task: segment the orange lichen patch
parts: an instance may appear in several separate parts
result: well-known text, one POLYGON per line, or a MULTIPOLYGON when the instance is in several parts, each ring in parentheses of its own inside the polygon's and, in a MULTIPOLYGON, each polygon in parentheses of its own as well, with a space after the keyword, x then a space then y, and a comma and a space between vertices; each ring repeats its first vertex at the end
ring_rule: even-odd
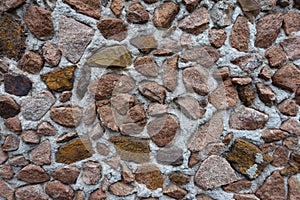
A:
POLYGON ((73 86, 74 77, 74 73, 77 66, 76 65, 72 65, 74 66, 71 66, 60 69, 41 75, 41 78, 46 84, 49 89, 57 92, 61 92, 67 90, 72 90, 73 86))
POLYGON ((140 163, 149 162, 150 158, 150 154, 149 140, 147 139, 143 139, 132 137, 119 136, 115 136, 110 138, 108 140, 114 144, 118 154, 121 158, 122 160, 131 161, 138 163, 140 163))
POLYGON ((25 51, 26 47, 25 40, 26 40, 25 33, 25 29, 21 23, 21 20, 10 14, 6 13, 4 13, 0 18, 0 28, 1 26, 0 33, 0 57, 4 56, 18 60, 19 60, 25 51))
POLYGON ((145 184, 148 189, 154 190, 158 188, 162 188, 163 186, 164 178, 165 178, 163 174, 160 171, 158 167, 152 164, 147 164, 140 166, 135 173, 135 178, 137 182, 141 184, 145 184))
POLYGON ((56 162, 62 163, 69 164, 88 158, 92 156, 94 152, 92 149, 92 145, 89 139, 85 137, 81 137, 83 138, 78 138, 63 146, 59 148, 55 155, 56 159, 56 162))

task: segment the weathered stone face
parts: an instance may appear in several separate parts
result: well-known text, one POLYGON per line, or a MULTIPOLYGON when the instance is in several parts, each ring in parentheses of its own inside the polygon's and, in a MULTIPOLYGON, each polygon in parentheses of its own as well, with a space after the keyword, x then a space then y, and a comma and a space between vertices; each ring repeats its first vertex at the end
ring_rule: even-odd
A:
POLYGON ((146 164, 139 166, 135 173, 135 179, 138 183, 145 184, 148 189, 154 190, 158 188, 163 188, 163 183, 165 178, 163 174, 162 174, 157 166, 152 164, 146 164))

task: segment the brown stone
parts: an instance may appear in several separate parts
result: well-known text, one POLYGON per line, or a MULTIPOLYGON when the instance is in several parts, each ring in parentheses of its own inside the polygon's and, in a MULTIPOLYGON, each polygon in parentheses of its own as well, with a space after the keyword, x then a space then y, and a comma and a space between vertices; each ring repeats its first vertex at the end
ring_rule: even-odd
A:
POLYGON ((248 20, 246 17, 240 16, 239 16, 236 21, 231 31, 230 40, 230 44, 231 46, 239 51, 244 52, 248 52, 250 30, 248 26, 248 20))
POLYGON ((128 161, 132 161, 138 163, 140 163, 149 162, 150 158, 150 154, 149 139, 142 139, 133 137, 123 136, 115 136, 109 138, 109 141, 114 144, 115 147, 118 155, 120 156, 122 160, 128 161))
POLYGON ((272 159, 268 154, 264 154, 260 149, 253 144, 246 140, 239 138, 235 140, 233 144, 230 148, 229 152, 224 155, 226 159, 230 162, 234 169, 241 173, 245 175, 250 179, 254 179, 257 178, 272 160, 272 159))
POLYGON ((97 143, 96 147, 97 151, 100 155, 107 156, 110 152, 110 151, 109 147, 105 144, 101 143, 97 143))
POLYGON ((212 155, 205 160, 204 161, 200 166, 198 170, 195 175, 195 184, 200 187, 206 190, 219 187, 233 182, 237 180, 237 176, 236 176, 234 171, 231 167, 229 163, 225 159, 221 157, 216 155, 212 155))
POLYGON ((178 77, 177 73, 178 63, 179 56, 175 56, 171 58, 165 60, 162 66, 163 70, 163 74, 162 77, 163 81, 163 85, 165 86, 168 91, 174 91, 177 85, 177 81, 178 77))
POLYGON ((284 51, 289 59, 293 61, 298 59, 299 57, 300 59, 300 46, 299 48, 300 41, 300 37, 294 36, 296 37, 290 37, 285 39, 280 42, 280 44, 283 48, 284 51))
POLYGON ((147 126, 147 131, 150 137, 155 144, 160 147, 163 147, 169 144, 174 138, 178 130, 179 126, 178 120, 173 117, 173 116, 168 114, 157 118, 149 122, 147 126))
POLYGON ((229 79, 230 73, 229 67, 225 67, 227 66, 219 68, 212 72, 214 73, 212 75, 215 79, 220 80, 226 80, 228 77, 229 79))
POLYGON ((175 172, 171 172, 171 174, 169 176, 170 181, 171 181, 176 184, 180 186, 182 186, 189 183, 190 181, 190 176, 186 175, 180 171, 173 171, 175 172))
POLYGON ((22 125, 20 120, 18 119, 20 118, 14 117, 10 118, 4 119, 4 124, 8 130, 9 130, 19 135, 22 131, 22 125))
POLYGON ((231 61, 233 65, 234 64, 237 65, 244 71, 248 73, 249 73, 253 72, 256 68, 260 67, 263 63, 263 59, 262 56, 257 53, 251 53, 247 55, 239 57, 231 61))
POLYGON ((91 83, 88 88, 89 94, 97 100, 100 100, 110 98, 113 94, 122 93, 127 93, 132 90, 135 86, 135 84, 134 80, 130 77, 126 75, 121 75, 114 73, 109 73, 103 75, 98 79, 91 83))
POLYGON ((121 41, 125 39, 127 35, 127 27, 125 23, 121 19, 111 18, 103 18, 97 23, 97 27, 105 39, 121 41))
POLYGON ((41 136, 52 136, 56 135, 57 131, 55 127, 51 124, 49 122, 43 121, 45 122, 42 122, 38 125, 37 130, 37 134, 41 136))
POLYGON ((12 179, 14 176, 14 171, 12 166, 1 166, 0 169, 0 177, 2 177, 4 179, 12 179))
POLYGON ((135 102, 135 96, 128 94, 117 94, 112 97, 110 101, 113 107, 119 114, 124 115, 128 112, 128 110, 134 106, 135 102))
POLYGON ((201 194, 197 195, 197 200, 214 200, 209 196, 204 194, 201 194))
POLYGON ((219 28, 223 28, 230 25, 233 12, 233 11, 235 7, 234 3, 229 1, 216 1, 216 3, 215 3, 210 11, 210 18, 211 18, 213 22, 215 27, 219 28))
POLYGON ((233 78, 232 79, 232 83, 239 85, 247 85, 251 83, 252 82, 252 78, 248 77, 235 77, 233 78))
MULTIPOLYGON (((0 54, 1 58, 2 56, 15 59, 15 60, 19 60, 25 51, 26 47, 26 42, 25 44, 26 38, 26 30, 21 22, 21 20, 13 15, 6 13, 4 13, 0 18, 0 26, 2 27, 0 31, 1 36, 0 43, 1 41, 0 54)), ((13 3, 15 1, 8 0, 8 1, 13 3)))
POLYGON ((154 101, 161 103, 164 103, 166 96, 166 89, 162 86, 155 82, 151 81, 145 81, 141 83, 140 82, 138 89, 141 93, 141 94, 149 99, 149 100, 154 101))
POLYGON ((259 76, 259 77, 264 79, 265 80, 270 80, 272 77, 273 73, 271 69, 269 67, 265 66, 261 69, 259 76))
POLYGON ((88 185, 94 185, 98 183, 102 176, 102 167, 100 163, 92 161, 88 161, 88 162, 83 163, 82 178, 83 182, 88 185))
POLYGON ((149 18, 149 14, 145 7, 143 5, 136 1, 133 1, 128 8, 126 18, 127 16, 127 20, 129 23, 142 24, 148 22, 149 18))
POLYGON ((5 119, 16 116, 20 111, 20 107, 12 97, 5 95, 1 95, 0 98, 0 116, 5 119))
POLYGON ((55 154, 56 162, 62 163, 69 164, 88 158, 92 156, 94 152, 92 149, 91 143, 90 142, 88 138, 83 137, 81 138, 75 139, 70 142, 69 143, 62 146, 61 146, 55 154))
POLYGON ((156 155, 155 157, 158 163, 164 165, 170 165, 177 166, 182 165, 183 161, 183 151, 181 148, 173 147, 169 147, 171 148, 160 149, 158 150, 156 155))
POLYGON ((90 103, 85 110, 83 115, 84 121, 85 124, 88 125, 92 124, 95 120, 96 116, 96 107, 95 103, 90 103))
POLYGON ((278 70, 277 70, 275 74, 273 75, 272 80, 273 85, 274 85, 282 89, 287 90, 291 92, 295 92, 296 91, 298 86, 300 83, 300 69, 298 68, 294 65, 290 63, 282 67, 278 70))
POLYGON ((214 47, 219 48, 223 45, 227 37, 226 32, 224 30, 210 29, 209 32, 209 41, 214 47))
POLYGON ((28 94, 32 88, 32 82, 27 76, 23 75, 19 75, 5 74, 4 77, 4 84, 5 92, 6 92, 13 95, 20 96, 24 96, 28 95, 28 94))
POLYGON ((153 16, 153 23, 155 27, 162 28, 168 28, 171 24, 172 22, 175 18, 179 11, 179 5, 173 2, 165 2, 155 9, 153 16))
POLYGON ((75 195, 74 200, 85 200, 86 195, 84 191, 78 190, 75 192, 75 195))
POLYGON ((74 196, 75 195, 73 189, 72 190, 71 186, 67 185, 64 184, 59 181, 51 181, 53 182, 48 182, 45 187, 45 191, 49 196, 53 198, 53 200, 73 200, 74 196))
POLYGON ((275 93, 272 90, 270 86, 265 85, 261 83, 257 83, 256 86, 257 92, 259 97, 261 101, 268 105, 271 105, 275 99, 276 97, 275 93))
POLYGON ((190 49, 194 46, 193 42, 191 38, 191 35, 187 33, 183 33, 180 38, 180 44, 182 47, 186 47, 190 49))
POLYGON ((100 1, 96 0, 63 0, 64 2, 69 4, 77 10, 78 12, 94 18, 99 19, 100 18, 100 14, 101 6, 100 1))
POLYGON ((99 107, 97 111, 99 116, 99 119, 102 121, 103 125, 110 129, 114 131, 119 131, 119 128, 116 116, 113 109, 108 105, 104 105, 106 106, 99 107))
POLYGON ((223 130, 223 116, 222 112, 218 112, 212 116, 211 120, 202 125, 199 125, 199 126, 193 135, 190 137, 188 145, 188 149, 193 152, 197 152, 200 151, 206 147, 209 143, 216 142, 220 136, 223 130))
POLYGON ((181 60, 184 62, 195 62, 202 66, 207 68, 210 67, 219 59, 220 55, 218 51, 218 50, 213 47, 209 46, 205 46, 201 47, 195 47, 192 49, 185 50, 182 55, 180 55, 181 60))
POLYGON ((191 12, 194 11, 198 4, 199 4, 200 0, 183 0, 183 4, 185 5, 187 10, 189 11, 187 12, 191 12))
POLYGON ((12 200, 16 199, 14 197, 14 190, 13 186, 12 186, 6 182, 4 180, 0 179, 0 197, 2 197, 6 199, 7 200, 12 200))
POLYGON ((298 121, 294 119, 290 118, 290 119, 283 121, 280 127, 280 129, 288 132, 292 134, 294 134, 300 136, 300 125, 299 121, 298 121))
POLYGON ((208 73, 206 69, 198 67, 190 67, 185 69, 184 69, 182 73, 183 79, 184 84, 187 91, 190 92, 194 92, 200 95, 205 96, 209 93, 208 80, 208 73))
POLYGON ((40 54, 37 53, 32 51, 27 51, 22 57, 19 61, 18 64, 18 68, 19 68, 24 71, 29 73, 34 74, 38 73, 43 68, 44 62, 44 61, 40 54))
POLYGON ((71 128, 77 127, 80 123, 83 116, 82 115, 82 108, 78 106, 59 106, 57 107, 52 107, 51 109, 50 116, 52 120, 61 125, 67 127, 73 127, 71 128))
POLYGON ((178 27, 184 31, 195 35, 198 35, 203 32, 208 28, 209 22, 209 18, 208 11, 205 7, 201 7, 193 12, 193 13, 189 15, 180 21, 179 22, 178 27))
POLYGON ((275 13, 272 13, 260 18, 257 23, 256 30, 257 31, 255 41, 255 46, 261 48, 267 48, 271 46, 272 44, 276 39, 280 31, 282 24, 283 19, 282 18, 282 14, 279 12, 275 13))
POLYGON ((283 101, 277 106, 279 111, 283 114, 290 116, 296 116, 298 112, 298 106, 295 101, 290 99, 287 99, 283 101))
POLYGON ((53 67, 57 66, 59 63, 61 59, 61 52, 57 47, 57 46, 49 42, 47 42, 42 46, 43 57, 48 64, 53 67))
POLYGON ((296 103, 300 106, 300 87, 298 87, 298 89, 296 91, 295 95, 295 99, 296 103))
POLYGON ((120 17, 122 11, 125 6, 125 4, 124 0, 112 0, 110 8, 112 12, 113 12, 116 17, 120 17))
POLYGON ((89 199, 90 200, 106 200, 106 196, 107 198, 105 191, 101 190, 102 189, 98 189, 94 191, 93 191, 90 196, 89 199))
POLYGON ((238 94, 231 81, 231 80, 228 79, 221 83, 216 90, 215 90, 210 94, 208 99, 210 103, 214 105, 217 109, 227 109, 233 107, 237 104, 238 100, 238 94))
POLYGON ((197 99, 194 98, 189 96, 185 96, 187 97, 179 97, 175 99, 175 102, 178 106, 181 112, 187 117, 191 119, 195 120, 199 119, 203 117, 205 113, 205 109, 201 107, 197 99))
POLYGON ((179 52, 181 49, 181 47, 178 40, 176 40, 167 38, 163 40, 162 40, 157 50, 156 49, 153 53, 154 56, 170 56, 174 54, 179 52))
POLYGON ((117 182, 115 183, 114 183, 109 186, 109 190, 113 195, 120 196, 127 196, 133 194, 135 192, 135 188, 132 186, 128 184, 121 182, 117 182))
POLYGON ((238 192, 242 190, 248 189, 250 188, 252 184, 251 181, 244 179, 240 179, 242 180, 239 180, 235 182, 229 184, 223 187, 222 187, 225 191, 230 192, 238 192))
POLYGON ((289 191, 288 196, 288 200, 297 200, 295 199, 299 198, 300 194, 300 184, 299 179, 298 181, 296 177, 290 177, 288 180, 288 189, 289 191))
POLYGON ((121 166, 121 170, 122 180, 126 183, 130 183, 134 181, 135 179, 134 175, 130 168, 124 163, 122 163, 121 166))
POLYGON ((72 96, 72 92, 70 91, 63 91, 59 99, 60 102, 64 103, 68 101, 70 101, 70 100, 72 96))
POLYGON ((50 180, 50 178, 46 172, 42 167, 35 165, 30 164, 20 170, 17 177, 19 178, 17 179, 30 183, 40 183, 45 182, 50 180))
POLYGON ((280 175, 279 171, 275 171, 268 177, 261 187, 257 190, 255 194, 261 199, 268 200, 276 199, 278 200, 282 200, 286 199, 285 196, 284 178, 280 175))
POLYGON ((42 7, 36 6, 31 6, 27 8, 27 9, 24 16, 24 20, 26 24, 29 29, 34 35, 36 37, 39 39, 44 40, 52 38, 54 35, 54 27, 53 22, 51 16, 51 12, 47 10, 42 7))
POLYGON ((242 105, 237 108, 231 113, 229 122, 230 126, 232 129, 243 130, 253 130, 260 129, 264 128, 264 127, 267 122, 269 118, 267 114, 261 112, 254 109, 245 107, 245 106, 242 105))
POLYGON ((13 135, 7 135, 2 146, 2 150, 5 151, 14 151, 19 149, 19 142, 20 144, 19 138, 13 135))
POLYGON ((76 67, 76 65, 72 65, 74 66, 70 66, 55 70, 41 75, 41 79, 42 79, 50 90, 57 92, 62 92, 67 90, 71 90, 73 89, 74 75, 76 67))
POLYGON ((27 186, 23 186, 17 189, 15 194, 18 199, 23 200, 29 200, 27 199, 36 200, 48 200, 49 198, 49 196, 44 192, 42 187, 40 186, 42 185, 25 185, 27 186))
POLYGON ((236 200, 260 200, 253 194, 234 194, 233 198, 236 200))
POLYGON ((283 15, 283 28, 286 34, 286 35, 290 35, 294 32, 298 32, 300 29, 300 15, 299 11, 295 10, 289 10, 288 12, 283 15))
POLYGON ((103 161, 109 166, 111 166, 109 167, 115 170, 118 170, 120 166, 120 163, 121 161, 119 156, 115 156, 111 157, 103 161))
POLYGON ((204 154, 208 156, 213 155, 220 155, 223 150, 225 146, 226 145, 222 142, 214 142, 216 143, 211 143, 207 144, 206 148, 205 149, 204 154))
POLYGON ((298 150, 299 148, 298 141, 299 141, 297 137, 288 137, 284 139, 282 144, 288 148, 292 150, 298 150))
POLYGON ((263 131, 261 137, 265 142, 272 142, 281 140, 287 137, 288 135, 288 133, 284 131, 282 131, 278 129, 267 129, 263 131))
POLYGON ((199 153, 192 152, 190 158, 189 156, 188 166, 191 168, 195 166, 197 164, 202 160, 201 155, 200 157, 199 153))
POLYGON ((286 56, 284 52, 281 49, 279 45, 274 45, 265 52, 265 57, 268 59, 270 66, 275 67, 281 67, 286 61, 286 56))
POLYGON ((162 174, 157 166, 153 164, 145 164, 138 167, 135 173, 135 179, 138 183, 143 184, 145 184, 148 189, 154 190, 159 188, 163 188, 163 183, 165 178, 163 174, 162 174))
POLYGON ((181 199, 185 197, 188 192, 185 190, 175 185, 171 184, 172 185, 169 185, 163 188, 163 194, 173 198, 176 199, 181 199))
POLYGON ((289 162, 287 166, 285 166, 285 168, 280 171, 280 174, 283 176, 287 176, 289 177, 299 172, 300 170, 299 166, 294 162, 289 162))
POLYGON ((289 151, 286 147, 282 146, 278 147, 280 148, 277 148, 273 155, 273 160, 271 164, 276 167, 282 167, 287 165, 289 157, 289 151))
POLYGON ((150 103, 148 107, 147 112, 149 116, 157 116, 165 114, 168 112, 168 105, 164 104, 154 103, 150 103))
POLYGON ((256 93, 255 90, 251 84, 246 84, 248 85, 239 85, 237 88, 238 95, 241 101, 242 101, 245 106, 251 106, 253 102, 256 97, 256 93))
POLYGON ((273 152, 277 147, 278 149, 278 145, 277 145, 274 143, 266 143, 259 146, 260 150, 261 149, 263 153, 268 153, 273 152))
POLYGON ((6 12, 10 10, 18 8, 20 6, 25 3, 26 0, 5 0, 1 2, 0 6, 0 10, 1 14, 2 12, 6 12))
POLYGON ((34 164, 39 165, 50 165, 51 163, 51 145, 49 141, 50 140, 46 140, 44 141, 34 149, 30 152, 29 156, 29 160, 34 164))
POLYGON ((153 36, 147 35, 149 36, 140 36, 130 39, 130 44, 131 44, 136 47, 137 47, 140 52, 143 53, 147 54, 151 52, 152 50, 156 49, 158 45, 156 40, 153 36))
MULTIPOLYGON (((90 27, 71 18, 67 17, 63 15, 60 15, 59 22, 59 35, 58 33, 59 41, 58 46, 62 53, 69 61, 73 63, 77 63, 79 61, 83 54, 86 48, 91 41, 93 36, 94 36, 94 30, 90 27)), ((94 2, 94 0, 90 1, 88 2, 94 2)))
POLYGON ((157 2, 159 0, 143 0, 145 3, 152 4, 157 2))
POLYGON ((155 77, 158 76, 158 67, 156 63, 152 57, 150 56, 144 56, 142 57, 137 57, 134 62, 134 66, 136 70, 140 73, 145 76, 155 77))
POLYGON ((78 177, 80 173, 80 171, 75 167, 71 166, 67 166, 65 167, 61 167, 55 170, 53 174, 52 172, 52 176, 53 178, 58 180, 65 184, 72 184, 76 183, 78 177))
POLYGON ((8 161, 8 164, 14 166, 25 166, 29 164, 29 161, 27 160, 26 159, 23 155, 15 155, 17 156, 10 157, 8 161))

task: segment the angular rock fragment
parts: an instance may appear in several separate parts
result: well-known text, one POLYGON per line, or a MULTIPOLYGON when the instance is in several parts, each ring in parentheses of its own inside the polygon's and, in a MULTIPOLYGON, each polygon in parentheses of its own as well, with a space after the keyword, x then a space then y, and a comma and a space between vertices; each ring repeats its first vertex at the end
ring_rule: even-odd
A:
POLYGON ((266 142, 272 142, 281 140, 287 137, 288 135, 288 133, 284 131, 277 129, 267 129, 262 133, 261 138, 266 142))
POLYGON ((185 190, 177 186, 172 184, 173 185, 169 185, 163 188, 163 194, 164 194, 175 199, 181 199, 185 197, 185 196, 188 192, 185 190))
POLYGON ((299 179, 298 181, 296 177, 290 177, 288 180, 288 189, 289 191, 288 196, 288 200, 291 200, 296 199, 300 196, 300 192, 299 187, 300 189, 300 184, 299 179))
POLYGON ((94 185, 98 183, 102 176, 102 167, 100 163, 92 161, 88 161, 88 162, 83 163, 82 178, 83 182, 88 185, 94 185))
POLYGON ((28 159, 27 161, 26 158, 22 155, 18 155, 14 156, 10 158, 9 157, 8 163, 9 165, 16 166, 20 166, 24 167, 22 166, 27 166, 29 163, 28 159))
POLYGON ((18 179, 29 183, 40 183, 45 182, 50 180, 50 178, 46 172, 42 167, 35 165, 30 164, 20 170, 18 174, 18 179))
POLYGON ((78 106, 60 106, 56 107, 52 107, 51 109, 50 116, 52 120, 61 125, 66 127, 70 127, 72 128, 77 127, 80 123, 82 119, 82 108, 78 106))
POLYGON ((300 41, 300 37, 294 36, 296 37, 290 37, 285 39, 280 42, 280 44, 282 47, 288 58, 293 61, 298 59, 299 57, 300 59, 300 46, 299 48, 300 41))
POLYGON ((180 165, 183 163, 183 150, 179 148, 175 147, 170 147, 172 148, 165 149, 161 149, 157 151, 156 159, 158 163, 165 165, 179 166, 180 165))
POLYGON ((64 2, 69 4, 77 10, 78 12, 94 18, 99 19, 100 18, 100 14, 101 6, 100 1, 96 0, 63 0, 64 2))
POLYGON ((119 114, 124 115, 128 112, 128 110, 134 106, 135 102, 135 96, 128 94, 119 94, 112 96, 112 97, 110 102, 113 107, 119 114))
POLYGON ((62 53, 69 61, 73 63, 77 63, 80 59, 91 40, 94 35, 94 30, 90 27, 75 20, 71 18, 61 15, 59 21, 59 41, 58 46, 62 53))
POLYGON ((19 61, 18 64, 18 68, 19 68, 26 72, 33 74, 40 72, 40 71, 43 67, 44 63, 44 61, 40 54, 37 53, 32 51, 27 51, 22 57, 19 61))
POLYGON ((273 160, 272 159, 268 154, 264 154, 260 149, 253 144, 244 139, 239 138, 235 140, 233 144, 230 148, 229 152, 224 155, 226 159, 230 162, 234 169, 241 173, 245 175, 250 179, 254 179, 258 177, 269 163, 273 160))
POLYGON ((21 107, 21 112, 24 118, 28 120, 35 121, 36 121, 42 118, 48 111, 54 103, 55 102, 55 98, 50 92, 46 90, 43 90, 38 93, 22 102, 21 107))
POLYGON ((232 78, 232 82, 235 84, 243 86, 250 84, 252 82, 252 78, 248 77, 234 77, 236 78, 232 78))
POLYGON ((271 69, 269 67, 265 66, 261 69, 259 76, 259 77, 264 79, 265 80, 270 80, 272 77, 273 73, 271 69))
POLYGON ((289 10, 288 12, 283 15, 283 28, 286 34, 286 35, 290 35, 294 32, 298 32, 300 29, 300 15, 299 11, 295 10, 289 10))
POLYGON ((185 69, 184 69, 182 73, 183 78, 183 82, 188 93, 189 92, 194 92, 200 95, 205 96, 209 93, 208 78, 208 73, 206 69, 199 67, 190 67, 185 69))
POLYGON ((298 121, 294 119, 290 118, 291 119, 288 119, 284 121, 283 122, 280 127, 280 129, 288 132, 292 134, 294 134, 300 136, 300 125, 299 121, 298 121))
POLYGON ((248 52, 249 40, 250 34, 250 30, 248 24, 248 19, 242 16, 239 16, 236 21, 231 31, 230 40, 230 44, 231 46, 239 51, 244 52, 248 52))
POLYGON ((163 147, 169 144, 174 138, 178 130, 179 126, 179 122, 172 115, 168 114, 157 118, 148 123, 147 127, 147 131, 151 139, 157 146, 162 147, 163 147))
POLYGON ((284 139, 282 144, 288 148, 288 149, 293 150, 298 150, 299 148, 298 141, 299 141, 297 137, 291 136, 293 137, 288 137, 284 139))
POLYGON ((147 37, 147 35, 145 36, 140 36, 130 39, 130 43, 137 48, 142 53, 149 54, 152 50, 156 49, 158 45, 156 40, 153 36, 149 35, 147 37))
POLYGON ((1 95, 0 98, 0 116, 5 119, 16 116, 20 111, 20 107, 12 97, 5 95, 1 95))
POLYGON ((44 40, 52 38, 54 35, 54 25, 51 16, 51 12, 47 10, 42 7, 36 6, 31 6, 27 8, 27 9, 24 16, 24 20, 27 26, 32 33, 39 39, 44 40))
POLYGON ((270 87, 270 86, 265 85, 261 83, 257 83, 256 86, 258 94, 259 97, 262 102, 263 102, 267 105, 271 105, 275 99, 276 97, 275 93, 274 93, 270 87))
POLYGON ((265 52, 265 56, 269 61, 270 66, 275 67, 281 67, 286 61, 286 56, 284 52, 281 49, 279 45, 274 45, 265 52))
POLYGON ((132 2, 128 8, 127 15, 126 15, 128 23, 142 24, 148 22, 149 18, 149 14, 145 7, 141 4, 138 2, 132 2))
POLYGON ((11 117, 13 118, 4 119, 4 124, 8 130, 12 131, 13 132, 18 135, 22 132, 22 125, 20 120, 18 119, 20 118, 15 117, 11 117))
POLYGON ((12 186, 6 182, 4 180, 0 179, 0 197, 2 197, 8 200, 13 200, 14 198, 14 190, 12 186))
POLYGON ((197 200, 214 200, 209 196, 204 194, 201 194, 197 195, 197 200))
POLYGON ((253 101, 256 97, 256 95, 255 90, 251 84, 246 84, 248 85, 240 85, 237 87, 237 91, 240 99, 246 107, 247 106, 251 106, 253 102, 253 101))
POLYGON ((81 83, 79 84, 78 84, 75 90, 77 95, 79 99, 82 99, 87 91, 88 85, 90 84, 91 72, 91 68, 85 65, 83 67, 79 69, 78 76, 78 83, 81 83))
POLYGON ((155 101, 161 103, 161 104, 164 103, 166 96, 166 89, 162 86, 155 82, 150 81, 146 81, 141 83, 140 84, 138 88, 142 95, 146 97, 152 101, 155 101))
POLYGON ((113 195, 120 196, 127 196, 133 194, 135 192, 135 188, 132 186, 122 182, 118 182, 114 183, 109 186, 109 190, 113 195))
POLYGON ((249 55, 239 57, 231 61, 233 64, 237 65, 244 71, 248 73, 249 73, 253 72, 256 68, 260 67, 263 63, 263 58, 257 53, 250 53, 252 54, 247 54, 249 55))
POLYGON ((277 106, 278 110, 283 114, 290 116, 296 116, 298 112, 299 108, 295 101, 290 99, 286 99, 277 106))
POLYGON ((179 22, 178 27, 184 31, 196 35, 198 35, 203 32, 208 28, 209 24, 209 17, 207 9, 203 7, 201 7, 193 12, 193 13, 189 15, 180 21, 179 22))
POLYGON ((10 10, 18 8, 20 6, 25 3, 26 0, 5 0, 1 2, 0 6, 0 10, 1 14, 2 12, 6 12, 10 10))
POLYGON ((34 149, 29 153, 29 159, 33 164, 40 165, 50 165, 51 163, 51 145, 49 141, 50 140, 46 140, 41 143, 34 149))
POLYGON ((244 179, 240 179, 242 180, 239 180, 235 182, 229 184, 223 187, 222 187, 225 191, 230 192, 238 192, 242 190, 250 188, 252 184, 251 181, 244 179))
POLYGON ((224 0, 226 1, 217 1, 217 3, 215 3, 210 12, 210 16, 215 26, 219 28, 223 28, 230 25, 231 23, 231 19, 234 7, 234 3, 230 2, 232 1, 224 0))
POLYGON ((121 41, 125 39, 127 35, 127 27, 123 20, 114 18, 103 18, 97 23, 97 27, 105 39, 121 41))
POLYGON ((163 74, 162 77, 163 81, 163 85, 165 86, 168 91, 174 91, 177 85, 178 73, 177 71, 178 63, 179 56, 175 56, 171 58, 165 60, 162 66, 163 70, 163 74))
POLYGON ((170 56, 174 54, 174 53, 178 53, 181 49, 181 47, 178 40, 170 39, 168 38, 162 41, 161 42, 157 50, 156 49, 153 53, 154 56, 170 56))
POLYGON ((56 162, 62 163, 69 164, 88 158, 92 156, 94 152, 92 149, 91 143, 88 138, 83 137, 81 138, 75 139, 68 143, 60 147, 56 153, 55 154, 56 162))
POLYGON ((282 167, 287 165, 289 160, 289 152, 288 148, 285 147, 285 146, 281 146, 277 148, 273 155, 273 160, 271 164, 276 167, 282 167))
POLYGON ((45 60, 50 66, 54 67, 58 65, 61 59, 61 51, 53 44, 49 42, 47 42, 43 45, 42 49, 43 53, 43 57, 45 60))
POLYGON ((121 164, 122 178, 125 183, 130 183, 134 181, 135 179, 134 175, 130 168, 124 163, 121 164))
POLYGON ((167 28, 169 27, 179 11, 179 5, 173 2, 165 2, 155 9, 153 16, 153 23, 155 27, 162 28, 167 28))
POLYGON ((57 131, 56 128, 50 123, 45 121, 43 122, 42 122, 38 125, 37 130, 37 134, 43 136, 52 136, 56 135, 57 131))
POLYGON ((113 12, 116 17, 120 17, 122 11, 125 6, 125 4, 124 0, 112 0, 112 2, 110 8, 112 12, 113 12))
POLYGON ((138 163, 140 163, 149 162, 150 158, 150 154, 149 139, 141 139, 133 137, 123 136, 115 136, 109 138, 109 141, 114 144, 115 147, 117 151, 117 153, 121 158, 123 160, 128 161, 132 161, 138 163))
POLYGON ((236 200, 260 200, 253 194, 234 194, 233 198, 236 200))
POLYGON ((19 138, 13 135, 7 135, 2 146, 2 150, 5 151, 14 151, 18 149, 19 149, 19 142, 20 144, 19 138))
POLYGON ((58 180, 65 184, 72 184, 76 183, 78 177, 80 173, 80 172, 76 167, 70 166, 66 166, 68 167, 61 167, 55 170, 53 174, 52 172, 52 176, 53 178, 58 180))
POLYGON ((100 188, 92 192, 89 198, 89 200, 105 200, 107 197, 106 193, 100 188))
POLYGON ((148 189, 154 190, 158 188, 163 188, 163 183, 165 178, 163 174, 162 174, 157 166, 153 164, 145 164, 138 167, 135 173, 135 179, 138 183, 143 184, 145 184, 148 189))
POLYGON ((111 106, 107 105, 99 107, 97 111, 99 116, 99 119, 102 121, 103 125, 110 129, 114 131, 119 131, 119 128, 117 119, 115 114, 114 111, 111 106))
POLYGON ((237 180, 237 176, 236 176, 234 171, 226 160, 227 159, 225 159, 219 156, 213 155, 204 160, 204 161, 200 166, 198 170, 195 175, 195 184, 205 190, 216 188, 233 182, 237 180))
POLYGON ((134 62, 134 66, 136 70, 140 73, 145 76, 155 77, 158 76, 158 67, 156 63, 152 57, 148 56, 144 56, 142 57, 137 57, 134 62))
POLYGON ((45 74, 41 75, 41 78, 45 83, 49 89, 56 92, 60 92, 73 89, 74 75, 76 67, 76 65, 72 65, 74 66, 70 66, 52 71, 45 74))
POLYGON ((105 47, 101 49, 94 54, 89 58, 87 59, 87 63, 89 66, 96 67, 129 67, 131 64, 131 56, 129 52, 125 46, 121 45, 117 45, 115 46, 105 47))
POLYGON ((190 176, 186 175, 180 171, 173 171, 175 172, 171 172, 171 174, 169 176, 170 181, 171 181, 176 184, 180 186, 182 186, 189 183, 190 181, 190 176))
POLYGON ((59 181, 51 181, 53 182, 48 182, 45 187, 45 192, 54 200, 73 200, 75 194, 71 186, 63 184, 59 181))
POLYGON ((226 32, 224 30, 220 29, 221 30, 214 29, 210 29, 209 32, 209 40, 212 45, 217 48, 220 48, 224 43, 227 37, 226 32))
POLYGON ((199 103, 196 99, 192 97, 187 96, 185 97, 180 97, 175 99, 175 103, 176 103, 183 114, 187 117, 191 119, 195 120, 199 119, 203 117, 205 113, 205 109, 202 108, 199 103))
POLYGON ((20 96, 26 96, 32 88, 32 82, 27 76, 23 75, 19 75, 5 74, 4 77, 4 84, 5 92, 6 92, 13 95, 20 96))
POLYGON ((21 200, 26 200, 30 199, 35 200, 48 200, 49 198, 49 197, 43 190, 42 186, 40 185, 25 185, 27 186, 23 186, 17 189, 15 193, 16 197, 21 200))
POLYGON ((168 105, 164 104, 154 103, 150 103, 148 107, 147 112, 149 116, 157 116, 165 114, 168 112, 168 105))
POLYGON ((300 69, 291 63, 282 67, 278 70, 275 73, 272 78, 272 84, 282 89, 287 90, 291 92, 295 92, 296 91, 298 86, 300 83, 300 69))
POLYGON ((272 44, 276 39, 280 31, 280 27, 281 29, 283 19, 282 18, 282 14, 279 12, 275 13, 269 14, 263 17, 258 20, 256 28, 257 30, 255 42, 255 46, 261 48, 267 48, 271 46, 272 44))
POLYGON ((183 4, 185 5, 187 10, 190 12, 194 11, 194 10, 197 6, 199 4, 200 0, 183 0, 183 4))

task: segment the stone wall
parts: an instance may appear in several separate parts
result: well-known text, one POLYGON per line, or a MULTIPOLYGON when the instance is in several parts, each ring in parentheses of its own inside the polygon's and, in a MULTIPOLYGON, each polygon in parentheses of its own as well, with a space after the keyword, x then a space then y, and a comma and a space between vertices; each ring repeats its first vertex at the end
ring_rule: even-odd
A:
POLYGON ((0 199, 79 200, 114 199, 139 200, 169 199, 204 200, 289 200, 300 199, 300 150, 299 146, 300 126, 300 0, 226 0, 222 1, 204 0, 161 1, 153 0, 133 1, 111 0, 2 0, 0 7, 0 199))

